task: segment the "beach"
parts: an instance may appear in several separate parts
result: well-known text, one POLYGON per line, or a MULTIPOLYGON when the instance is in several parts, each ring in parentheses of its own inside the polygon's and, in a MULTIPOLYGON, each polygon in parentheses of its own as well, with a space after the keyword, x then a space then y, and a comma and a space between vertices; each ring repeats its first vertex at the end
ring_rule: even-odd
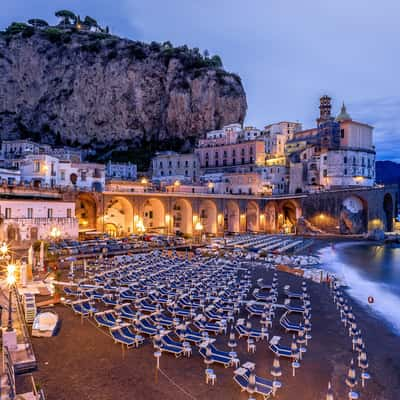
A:
MULTIPOLYGON (((194 350, 192 357, 177 359, 169 354, 163 354, 160 360, 160 370, 156 383, 154 347, 148 338, 141 348, 122 351, 120 345, 114 344, 106 329, 97 327, 92 320, 82 319, 73 313, 68 306, 59 305, 54 308, 63 322, 58 336, 46 339, 33 338, 33 343, 38 362, 38 371, 34 373, 35 380, 46 389, 46 398, 59 400, 68 399, 96 400, 127 399, 214 399, 247 399, 249 394, 241 393, 239 386, 233 380, 234 369, 213 365, 217 380, 215 385, 206 385, 204 371, 206 367, 201 356, 194 350)), ((280 379, 284 384, 275 397, 284 400, 300 399, 313 400, 325 398, 328 382, 332 382, 335 398, 342 399, 347 398, 348 389, 345 384, 345 379, 351 359, 355 357, 349 336, 340 320, 339 312, 334 304, 327 285, 307 281, 312 307, 312 339, 294 378, 289 359, 279 359, 283 374, 280 379)), ((368 370, 372 378, 362 390, 360 381, 357 387, 362 399, 377 400, 397 400, 400 394, 400 338, 367 309, 348 297, 348 302, 352 306, 366 345, 369 362, 368 370)), ((238 345, 236 349, 241 362, 251 361, 256 364, 256 374, 269 379, 274 355, 269 349, 266 340, 256 343, 256 354, 246 353, 246 339, 237 339, 238 345)), ((293 290, 300 290, 302 278, 278 271, 279 302, 283 302, 282 287, 289 283, 293 290)), ((282 312, 278 310, 269 336, 282 336, 282 343, 290 346, 291 335, 285 333, 278 320, 282 312)), ((266 282, 271 281, 273 272, 259 267, 252 269, 253 287, 259 277, 266 282)), ((215 344, 222 350, 227 350, 228 336, 219 335, 215 344)), ((17 377, 22 385, 25 378, 17 377)), ((255 325, 257 318, 251 318, 255 325)))

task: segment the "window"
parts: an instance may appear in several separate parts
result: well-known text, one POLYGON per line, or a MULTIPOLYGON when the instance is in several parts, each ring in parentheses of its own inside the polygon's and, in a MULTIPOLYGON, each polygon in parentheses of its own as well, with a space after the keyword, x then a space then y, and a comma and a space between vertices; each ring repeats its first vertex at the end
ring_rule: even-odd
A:
POLYGON ((180 168, 180 162, 178 159, 177 164, 177 168, 180 168))
POLYGON ((10 219, 12 216, 12 209, 10 208, 5 208, 5 217, 6 219, 10 219))
POLYGON ((40 172, 40 161, 36 161, 38 160, 34 161, 34 172, 40 172))
POLYGON ((327 171, 325 168, 323 171, 323 176, 326 177, 327 177, 327 171))
POLYGON ((219 153, 217 152, 215 152, 215 158, 218 159, 219 155, 219 153))
POLYGON ((347 158, 348 157, 344 156, 344 164, 347 164, 347 158))
POLYGON ((86 181, 86 171, 81 171, 81 179, 82 181, 86 181))
POLYGON ((241 164, 245 164, 245 160, 242 156, 241 160, 241 164))
POLYGON ((188 170, 185 170, 185 176, 188 176, 188 170))
POLYGON ((67 214, 67 218, 71 218, 72 214, 72 212, 71 208, 67 208, 66 212, 67 214))
POLYGON ((61 181, 65 181, 65 172, 66 171, 62 170, 60 172, 60 179, 61 181))
POLYGON ((28 208, 27 211, 27 218, 31 218, 29 219, 33 218, 33 208, 28 208))
POLYGON ((159 166, 161 168, 163 168, 163 164, 162 161, 160 161, 159 166))
POLYGON ((236 165, 236 160, 237 159, 233 158, 232 163, 234 165, 236 165))
POLYGON ((48 218, 52 218, 53 216, 53 209, 52 208, 48 208, 47 212, 48 216, 48 218))
POLYGON ((347 175, 347 169, 345 167, 344 171, 344 175, 347 175))
POLYGON ((341 131, 341 138, 344 138, 345 136, 345 134, 344 129, 341 129, 340 133, 341 131))

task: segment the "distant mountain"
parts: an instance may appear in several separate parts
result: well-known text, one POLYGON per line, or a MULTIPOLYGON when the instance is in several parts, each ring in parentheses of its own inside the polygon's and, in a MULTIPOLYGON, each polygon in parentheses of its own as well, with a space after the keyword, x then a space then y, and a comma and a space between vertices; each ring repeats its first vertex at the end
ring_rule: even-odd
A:
POLYGON ((395 162, 386 160, 387 161, 376 161, 376 179, 377 183, 384 184, 400 184, 400 164, 395 162))

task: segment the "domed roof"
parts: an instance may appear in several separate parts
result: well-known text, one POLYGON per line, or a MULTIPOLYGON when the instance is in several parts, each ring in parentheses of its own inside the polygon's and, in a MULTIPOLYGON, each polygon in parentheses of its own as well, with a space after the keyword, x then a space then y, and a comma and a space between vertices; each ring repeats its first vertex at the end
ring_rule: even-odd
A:
POLYGON ((338 122, 347 120, 351 120, 351 117, 347 111, 344 102, 343 102, 340 113, 338 115, 336 118, 337 123, 338 122))

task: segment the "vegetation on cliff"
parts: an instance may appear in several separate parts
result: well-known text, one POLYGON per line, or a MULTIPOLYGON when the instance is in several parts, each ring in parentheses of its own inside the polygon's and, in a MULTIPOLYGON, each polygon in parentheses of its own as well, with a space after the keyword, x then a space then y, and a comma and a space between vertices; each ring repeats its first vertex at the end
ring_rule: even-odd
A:
POLYGON ((61 10, 55 13, 59 20, 58 24, 51 26, 47 21, 37 18, 30 19, 26 22, 13 22, 5 31, 0 33, 0 85, 4 88, 0 93, 0 132, 2 138, 30 137, 51 144, 71 144, 88 149, 93 159, 104 160, 108 158, 138 162, 140 168, 145 168, 154 152, 160 150, 189 150, 197 138, 209 130, 216 129, 228 123, 243 122, 247 106, 244 90, 239 76, 224 70, 221 57, 184 46, 174 47, 169 41, 147 43, 120 38, 110 33, 108 28, 100 26, 95 19, 89 16, 82 18, 67 10, 61 10))

